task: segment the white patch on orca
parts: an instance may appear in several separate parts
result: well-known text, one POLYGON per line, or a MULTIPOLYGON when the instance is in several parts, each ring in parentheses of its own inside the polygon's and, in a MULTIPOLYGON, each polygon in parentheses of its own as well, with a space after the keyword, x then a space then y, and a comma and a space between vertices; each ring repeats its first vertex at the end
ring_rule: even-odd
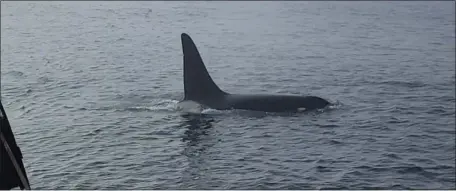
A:
POLYGON ((306 108, 297 108, 298 113, 299 112, 302 112, 306 110, 306 108))
POLYGON ((179 102, 176 106, 178 110, 188 113, 201 113, 204 109, 202 105, 194 101, 188 100, 183 101, 179 102))

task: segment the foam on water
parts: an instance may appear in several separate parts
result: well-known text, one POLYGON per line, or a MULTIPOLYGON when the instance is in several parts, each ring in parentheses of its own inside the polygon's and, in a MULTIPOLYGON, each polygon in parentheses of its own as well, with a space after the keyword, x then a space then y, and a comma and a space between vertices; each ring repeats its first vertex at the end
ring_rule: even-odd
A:
POLYGON ((204 109, 202 105, 196 102, 188 100, 184 100, 186 101, 182 101, 176 104, 176 108, 180 111, 187 113, 202 113, 204 109))

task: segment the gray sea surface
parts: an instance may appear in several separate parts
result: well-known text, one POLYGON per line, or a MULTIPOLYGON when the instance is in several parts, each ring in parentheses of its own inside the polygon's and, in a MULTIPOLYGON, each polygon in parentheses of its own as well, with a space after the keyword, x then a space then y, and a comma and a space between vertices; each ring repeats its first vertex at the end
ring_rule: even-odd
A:
POLYGON ((278 2, 208 2, 204 1, 140 2, 23 2, 1 1, 1 95, 18 143, 24 155, 24 163, 33 189, 322 189, 326 188, 357 189, 455 189, 455 2, 414 1, 410 2, 278 2), (213 79, 224 90, 231 93, 272 93, 312 95, 330 100, 335 105, 324 110, 294 114, 281 114, 241 111, 221 111, 206 109, 200 114, 187 115, 175 106, 183 98, 182 53, 180 35, 187 32, 195 42, 213 79))

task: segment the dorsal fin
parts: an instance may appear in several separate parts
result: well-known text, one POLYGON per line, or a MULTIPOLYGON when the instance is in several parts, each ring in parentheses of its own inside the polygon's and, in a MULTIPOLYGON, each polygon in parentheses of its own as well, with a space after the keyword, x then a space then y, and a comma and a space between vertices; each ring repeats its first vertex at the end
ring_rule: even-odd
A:
POLYGON ((215 83, 212 79, 207 70, 200 55, 196 46, 190 36, 185 33, 182 33, 181 36, 182 45, 184 57, 183 61, 184 79, 184 86, 185 96, 184 100, 201 100, 207 98, 213 98, 227 94, 221 90, 215 83))

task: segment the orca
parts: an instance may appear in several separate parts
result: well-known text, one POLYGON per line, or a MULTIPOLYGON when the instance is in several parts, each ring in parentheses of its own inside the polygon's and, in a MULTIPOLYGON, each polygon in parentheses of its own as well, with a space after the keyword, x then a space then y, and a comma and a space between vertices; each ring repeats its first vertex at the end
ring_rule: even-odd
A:
POLYGON ((204 64, 200 54, 196 46, 190 36, 182 32, 181 37, 183 53, 183 66, 184 88, 184 99, 180 102, 188 101, 192 101, 212 109, 221 110, 227 110, 236 109, 269 112, 293 112, 306 111, 323 108, 329 105, 331 103, 324 99, 314 96, 284 95, 279 95, 255 94, 251 95, 233 94, 228 93, 220 89, 215 83, 209 74, 204 64))

